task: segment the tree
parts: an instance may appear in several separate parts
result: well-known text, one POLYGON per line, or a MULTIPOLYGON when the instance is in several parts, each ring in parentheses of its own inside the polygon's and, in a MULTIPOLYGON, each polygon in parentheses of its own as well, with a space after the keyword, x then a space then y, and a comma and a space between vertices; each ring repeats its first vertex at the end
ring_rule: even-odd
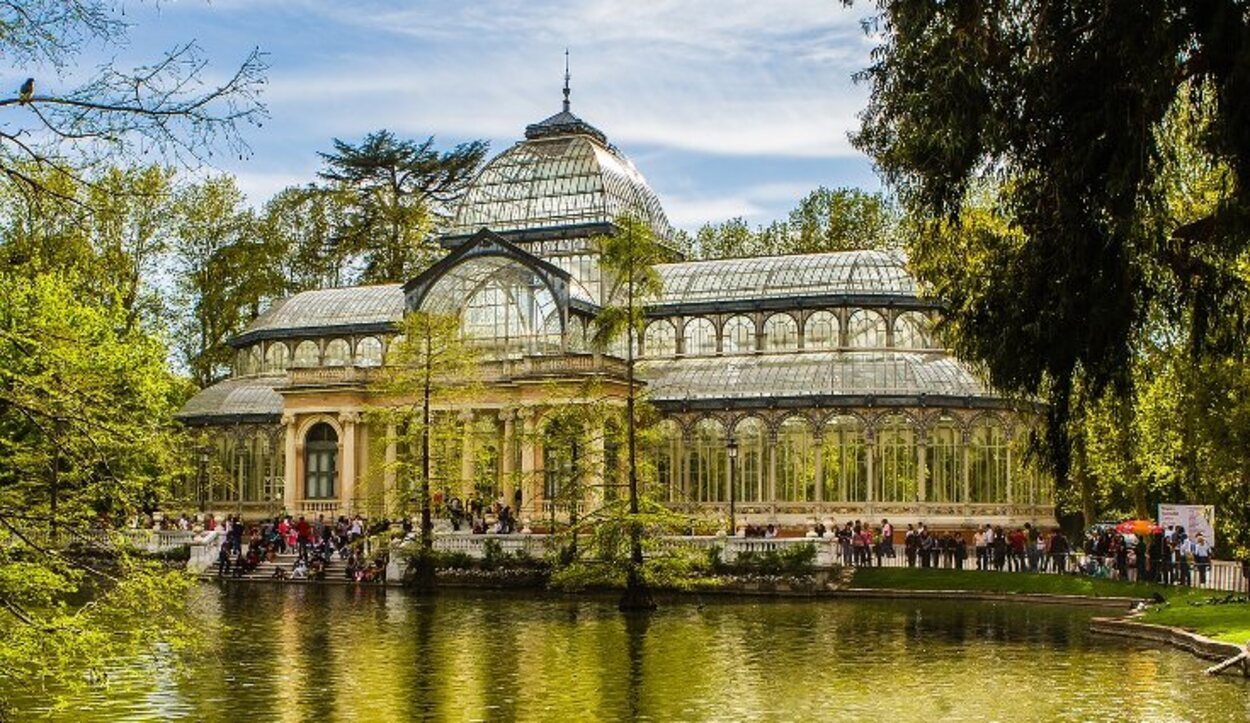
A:
POLYGON ((343 248, 337 252, 348 256, 359 255, 362 259, 361 283, 404 282, 426 267, 439 253, 430 233, 442 225, 449 214, 449 207, 477 174, 488 148, 483 140, 460 144, 450 151, 439 153, 434 147, 433 136, 420 143, 398 138, 389 130, 380 130, 366 136, 358 146, 335 138, 333 152, 320 154, 325 164, 318 176, 350 194, 352 201, 344 223, 337 230, 335 242, 343 248))
MULTIPOLYGON (((635 519, 639 515, 638 404, 639 389, 636 380, 635 348, 645 326, 644 305, 662 292, 662 281, 654 266, 667 260, 669 253, 656 237, 649 225, 633 215, 625 214, 615 220, 613 233, 595 239, 601 268, 608 282, 607 302, 594 320, 593 342, 601 349, 606 349, 619 340, 624 342, 627 387, 625 416, 629 513, 635 519)), ((654 609, 655 604, 641 574, 643 558, 641 521, 634 519, 628 524, 631 551, 626 580, 626 589, 618 606, 624 611, 654 609)))
POLYGON ((432 441, 437 423, 436 411, 448 409, 457 401, 473 394, 476 388, 475 379, 479 353, 461 334, 459 316, 416 311, 406 315, 401 323, 400 333, 374 386, 389 401, 368 411, 371 417, 396 429, 396 442, 404 445, 408 452, 394 463, 395 474, 406 479, 416 478, 417 501, 421 517, 421 548, 416 567, 418 586, 428 589, 433 583, 433 533, 431 495, 432 463, 432 441))
POLYGON ((787 219, 752 229, 741 216, 718 224, 705 224, 696 231, 694 244, 698 258, 709 259, 893 248, 897 245, 896 232, 898 217, 888 198, 879 193, 870 193, 854 188, 829 189, 822 186, 805 196, 788 215, 787 219))
POLYGON ((294 186, 283 189, 266 202, 259 221, 258 232, 281 259, 284 290, 289 293, 322 288, 347 286, 353 278, 352 258, 336 240, 339 229, 345 225, 350 201, 347 191, 337 188, 321 188, 311 184, 303 187, 294 186))
POLYGON ((27 68, 58 71, 33 78, 29 94, 18 91, 0 101, 6 124, 0 134, 0 173, 39 192, 55 195, 58 187, 48 179, 60 176, 76 177, 96 164, 154 151, 177 161, 199 166, 215 149, 241 155, 249 151, 239 132, 241 125, 260 125, 267 113, 258 98, 267 68, 261 51, 255 49, 217 84, 206 83, 212 69, 195 43, 185 43, 164 53, 155 63, 129 70, 106 64, 77 87, 58 88, 60 71, 78 64, 78 56, 89 48, 125 45, 128 27, 115 4, 106 0, 29 0, 5 3, 0 8, 0 50, 12 68, 24 75, 27 68))
POLYGON ((258 316, 264 301, 281 294, 283 286, 278 260, 281 250, 270 244, 264 235, 256 233, 256 220, 231 176, 222 176, 181 188, 176 201, 176 240, 173 253, 177 287, 177 300, 182 312, 176 338, 183 359, 200 388, 213 384, 228 373, 234 352, 227 342, 258 316))
POLYGON ((880 0, 874 27, 884 39, 862 77, 873 90, 855 145, 870 153, 922 233, 912 248, 919 275, 949 307, 958 328, 957 349, 965 356, 983 363, 998 388, 1044 398, 1048 403, 1048 457, 1060 480, 1066 478, 1071 450, 1068 432, 1078 386, 1091 400, 1110 387, 1122 395, 1129 384, 1137 342, 1147 330, 1153 302, 1187 310, 1191 350, 1234 348, 1245 338, 1246 279, 1231 272, 1246 252, 1245 224, 1250 203, 1244 179, 1250 168, 1250 109, 1243 102, 1250 78, 1243 70, 1247 21, 1240 3, 1204 2, 1117 6, 1093 1, 1058 4, 1031 2, 977 6, 917 0, 880 0), (1210 104, 1210 122, 1191 148, 1206 164, 1226 164, 1229 173, 1219 201, 1200 217, 1175 227, 1159 214, 1169 164, 1160 142, 1172 109, 1196 97, 1210 104), (970 202, 989 186, 999 223, 966 228, 970 202), (985 280, 965 285, 944 282, 940 272, 967 263, 982 268, 985 280))
POLYGON ((83 280, 72 272, 27 274, 23 269, 6 268, 0 275, 0 537, 0 664, 0 692, 52 682, 74 689, 121 651, 136 652, 184 631, 173 615, 184 603, 185 581, 114 549, 106 566, 62 549, 58 542, 111 520, 120 522, 156 507, 181 467, 169 417, 185 397, 183 386, 166 368, 166 350, 158 338, 128 323, 124 306, 96 304, 77 295, 83 280), (72 594, 91 589, 92 605, 72 605, 72 594))

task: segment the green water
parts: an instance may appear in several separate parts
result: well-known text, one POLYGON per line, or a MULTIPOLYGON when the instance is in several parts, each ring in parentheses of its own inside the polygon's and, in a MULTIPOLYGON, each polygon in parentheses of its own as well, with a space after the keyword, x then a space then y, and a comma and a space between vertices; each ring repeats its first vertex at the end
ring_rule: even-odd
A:
POLYGON ((1249 720, 1250 685, 1238 678, 1208 679, 1202 675, 1203 663, 1177 651, 1086 633, 1089 613, 1045 606, 872 601, 676 600, 649 617, 623 617, 609 600, 590 601, 528 595, 456 593, 426 599, 394 590, 244 585, 205 589, 205 622, 228 621, 235 629, 182 670, 152 658, 121 666, 109 689, 52 716, 67 720, 365 720, 845 720, 1249 720))

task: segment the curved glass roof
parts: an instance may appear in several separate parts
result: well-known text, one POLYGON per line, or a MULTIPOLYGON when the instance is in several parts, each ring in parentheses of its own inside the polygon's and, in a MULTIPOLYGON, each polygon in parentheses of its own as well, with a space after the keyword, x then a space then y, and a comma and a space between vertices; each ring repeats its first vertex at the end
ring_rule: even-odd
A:
POLYGON ((914 296, 918 293, 915 281, 906 270, 906 257, 899 251, 861 250, 812 254, 745 258, 660 264, 656 268, 663 282, 661 297, 654 302, 659 305, 698 302, 750 300, 836 294, 914 296))
MULTIPOLYGON (((502 233, 512 231, 610 222, 623 212, 630 211, 641 215, 662 240, 671 239, 671 229, 658 199, 634 165, 615 148, 600 141, 599 137, 579 129, 580 120, 571 116, 574 121, 550 124, 549 132, 535 133, 490 161, 463 196, 449 235, 471 234, 484 227, 502 233)), ((532 128, 547 125, 552 118, 532 128)))
POLYGON ((239 337, 246 338, 261 332, 389 323, 401 320, 405 307, 405 297, 401 284, 385 284, 373 286, 348 287, 306 291, 275 302, 249 325, 239 337))
POLYGON ((722 357, 699 357, 638 361, 639 376, 646 379, 651 398, 660 401, 854 395, 900 396, 935 395, 966 397, 999 397, 964 364, 944 353, 917 353, 886 351, 787 353, 722 357))
POLYGON ((275 391, 275 387, 286 383, 286 374, 270 374, 258 376, 227 379, 202 390, 192 397, 175 416, 186 421, 194 421, 198 419, 211 420, 218 422, 280 416, 283 406, 282 397, 275 391))

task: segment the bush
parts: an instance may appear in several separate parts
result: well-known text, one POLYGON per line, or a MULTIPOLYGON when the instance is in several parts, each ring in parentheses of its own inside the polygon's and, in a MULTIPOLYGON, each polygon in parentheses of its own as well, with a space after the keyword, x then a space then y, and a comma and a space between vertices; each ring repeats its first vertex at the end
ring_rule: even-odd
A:
MULTIPOLYGON (((786 574, 799 575, 810 574, 813 570, 817 552, 815 545, 808 543, 787 546, 779 550, 772 550, 761 553, 748 552, 740 553, 731 568, 736 571, 757 573, 767 575, 777 575, 786 574)), ((719 548, 714 548, 716 552, 716 561, 719 562, 719 548)))

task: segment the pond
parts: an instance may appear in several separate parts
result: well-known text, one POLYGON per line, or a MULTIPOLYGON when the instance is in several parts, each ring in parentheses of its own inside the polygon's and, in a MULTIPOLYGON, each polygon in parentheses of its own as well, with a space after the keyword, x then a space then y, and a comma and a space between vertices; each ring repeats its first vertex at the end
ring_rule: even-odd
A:
POLYGON ((611 601, 477 592, 444 593, 430 599, 395 590, 263 585, 204 586, 208 622, 227 622, 233 629, 183 669, 149 658, 121 666, 109 689, 52 716, 68 720, 588 720, 815 720, 851 717, 867 720, 1086 720, 1113 717, 1132 720, 1250 720, 1250 684, 1239 678, 1206 679, 1204 663, 1178 651, 1087 633, 1088 611, 1035 605, 941 602, 682 598, 670 601, 650 617, 621 616, 611 601))

